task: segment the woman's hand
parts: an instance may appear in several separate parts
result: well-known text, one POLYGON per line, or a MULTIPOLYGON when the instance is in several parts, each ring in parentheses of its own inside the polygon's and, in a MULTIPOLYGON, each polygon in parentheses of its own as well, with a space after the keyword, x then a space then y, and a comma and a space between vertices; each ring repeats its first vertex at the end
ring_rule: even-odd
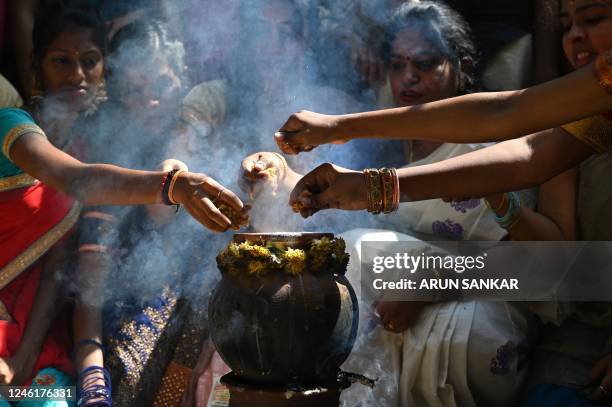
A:
POLYGON ((261 193, 263 189, 271 188, 273 193, 280 182, 284 181, 288 168, 286 162, 283 157, 278 154, 269 152, 260 152, 248 156, 242 161, 241 168, 241 174, 239 181, 241 189, 249 194, 250 199, 254 199, 261 193))
POLYGON ((239 179, 239 183, 243 191, 247 192, 252 200, 257 198, 263 190, 269 189, 273 195, 276 193, 277 189, 281 188, 289 191, 297 182, 302 177, 289 167, 285 159, 280 154, 271 152, 260 152, 247 157, 242 161, 241 170, 241 175, 239 179))
POLYGON ((278 147, 286 154, 297 154, 303 151, 310 151, 319 145, 333 143, 338 144, 346 142, 339 134, 339 121, 340 116, 334 116, 321 114, 303 110, 290 116, 286 123, 275 133, 275 137, 278 147))
POLYGON ((589 396, 589 399, 593 401, 600 401, 609 400, 612 395, 612 354, 608 354, 596 363, 591 372, 590 377, 593 383, 597 386, 589 396))
POLYGON ((315 169, 299 180, 290 195, 290 204, 295 212, 299 212, 305 218, 312 215, 318 211, 324 209, 360 210, 367 209, 367 189, 364 175, 360 172, 349 170, 326 162, 315 169))
POLYGON ((396 333, 400 333, 414 325, 420 316, 423 310, 428 303, 427 302, 413 301, 383 301, 375 303, 376 312, 385 330, 396 333))
POLYGON ((212 178, 204 174, 186 172, 178 175, 175 185, 173 195, 174 200, 185 207, 189 214, 205 226, 214 231, 222 232, 231 228, 236 229, 248 223, 248 216, 247 209, 239 198, 231 191, 225 188, 212 178))

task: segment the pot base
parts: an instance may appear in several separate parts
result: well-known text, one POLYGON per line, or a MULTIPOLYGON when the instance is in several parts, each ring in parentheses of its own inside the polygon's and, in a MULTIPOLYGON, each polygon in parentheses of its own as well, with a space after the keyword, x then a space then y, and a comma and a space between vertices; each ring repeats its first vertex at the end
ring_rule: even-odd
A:
POLYGON ((303 407, 338 407, 341 392, 351 385, 349 383, 340 381, 318 385, 294 386, 292 388, 279 386, 270 386, 256 385, 245 381, 233 373, 229 373, 221 378, 221 382, 227 386, 230 392, 230 398, 229 407, 303 407))

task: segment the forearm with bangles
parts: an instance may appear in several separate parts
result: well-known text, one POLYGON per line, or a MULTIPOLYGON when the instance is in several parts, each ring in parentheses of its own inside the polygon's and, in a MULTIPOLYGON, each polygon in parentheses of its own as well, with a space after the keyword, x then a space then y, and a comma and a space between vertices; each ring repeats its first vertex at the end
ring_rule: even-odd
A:
POLYGON ((509 210, 513 210, 507 225, 499 224, 506 229, 510 238, 517 241, 560 241, 575 238, 575 236, 567 236, 563 229, 556 223, 554 219, 523 205, 518 206, 513 209, 511 203, 511 195, 516 193, 506 193, 496 196, 487 198, 487 204, 494 213, 497 220, 509 215, 509 210))
MULTIPOLYGON (((514 213, 510 215, 511 219, 507 225, 499 225, 506 229, 510 238, 517 241, 554 241, 571 240, 576 236, 566 235, 561 227, 556 223, 554 219, 528 207, 521 205, 513 209, 514 213)), ((498 199, 491 199, 487 201, 490 208, 495 214, 497 219, 505 217, 511 209, 509 193, 501 194, 498 199)))

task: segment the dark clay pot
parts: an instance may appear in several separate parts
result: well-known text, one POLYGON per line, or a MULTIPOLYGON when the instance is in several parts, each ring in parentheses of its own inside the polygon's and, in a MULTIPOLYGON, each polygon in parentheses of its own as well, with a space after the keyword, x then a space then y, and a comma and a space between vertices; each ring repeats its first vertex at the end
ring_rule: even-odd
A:
MULTIPOLYGON (((282 272, 271 272, 261 277, 245 274, 235 276, 224 274, 212 295, 209 304, 209 320, 212 339, 218 352, 235 374, 253 383, 271 384, 302 383, 322 383, 335 381, 339 367, 349 355, 356 337, 358 324, 358 304, 353 288, 343 275, 323 272, 313 273, 307 270, 300 275, 292 276, 282 272)), ((234 241, 263 240, 287 241, 294 248, 307 245, 312 239, 321 238, 322 234, 279 235, 253 234, 241 234, 235 236, 234 241)))

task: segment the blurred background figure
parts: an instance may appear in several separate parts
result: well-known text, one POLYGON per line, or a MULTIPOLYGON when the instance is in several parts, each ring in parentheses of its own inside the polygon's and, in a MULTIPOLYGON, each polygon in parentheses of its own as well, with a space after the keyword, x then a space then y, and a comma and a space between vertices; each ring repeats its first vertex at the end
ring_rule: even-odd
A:
POLYGON ((561 59, 559 13, 559 2, 555 0, 495 0, 484 2, 473 0, 449 0, 450 4, 463 14, 472 28, 481 57, 481 62, 478 74, 483 90, 494 91, 519 89, 556 78, 561 74, 561 59))

